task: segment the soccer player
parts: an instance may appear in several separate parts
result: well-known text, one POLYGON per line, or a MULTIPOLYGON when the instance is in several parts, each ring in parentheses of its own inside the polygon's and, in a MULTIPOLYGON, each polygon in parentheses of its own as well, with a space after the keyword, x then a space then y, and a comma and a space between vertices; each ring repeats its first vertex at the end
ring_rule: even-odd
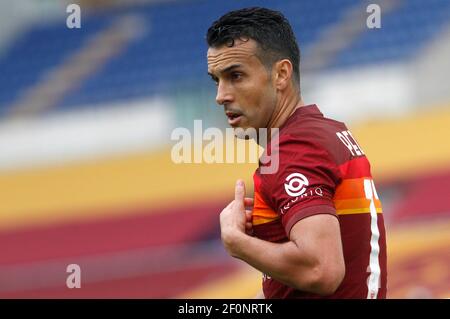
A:
POLYGON ((221 239, 229 255, 244 261, 263 273, 261 297, 270 298, 385 298, 387 281, 385 232, 381 205, 371 176, 369 160, 345 124, 325 117, 316 105, 305 105, 301 96, 299 70, 299 50, 295 37, 287 19, 279 12, 263 8, 248 8, 226 13, 207 30, 207 54, 208 72, 217 85, 216 103, 223 106, 229 123, 233 128, 278 129, 278 147, 271 151, 269 145, 264 152, 279 156, 279 169, 274 173, 262 174, 262 161, 254 174, 254 198, 245 198, 245 186, 242 180, 238 180, 235 187, 235 198, 220 214, 221 239), (253 205, 253 211, 245 209, 253 205))

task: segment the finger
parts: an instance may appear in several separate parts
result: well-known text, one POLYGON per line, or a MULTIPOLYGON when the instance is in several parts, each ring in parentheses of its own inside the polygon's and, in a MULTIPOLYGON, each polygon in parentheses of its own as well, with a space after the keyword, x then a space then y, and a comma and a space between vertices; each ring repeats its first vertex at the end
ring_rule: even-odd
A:
POLYGON ((235 191, 235 204, 237 209, 239 209, 244 210, 244 206, 245 190, 245 185, 243 181, 244 180, 239 180, 236 182, 235 191))
POLYGON ((252 220, 252 212, 251 210, 247 210, 245 211, 246 215, 246 218, 247 222, 251 222, 252 220))
POLYGON ((244 203, 245 207, 253 207, 254 203, 254 199, 252 198, 245 197, 244 199, 244 203))
POLYGON ((246 223, 246 228, 245 230, 246 234, 252 236, 254 232, 252 225, 250 223, 246 223))
POLYGON ((231 201, 222 211, 222 212, 226 210, 231 207, 232 204, 233 206, 234 201, 231 201))

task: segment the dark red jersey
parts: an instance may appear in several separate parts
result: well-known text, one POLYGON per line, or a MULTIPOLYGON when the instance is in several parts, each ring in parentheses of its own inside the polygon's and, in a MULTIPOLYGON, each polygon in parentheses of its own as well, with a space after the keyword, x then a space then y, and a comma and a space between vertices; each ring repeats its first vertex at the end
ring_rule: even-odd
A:
POLYGON ((298 108, 279 130, 278 147, 268 147, 266 151, 269 156, 278 156, 279 166, 277 172, 262 174, 261 165, 254 174, 255 198, 253 217, 253 227, 255 236, 264 240, 280 243, 288 241, 289 232, 294 224, 304 218, 318 214, 330 214, 336 216, 339 220, 346 270, 344 279, 335 293, 329 296, 322 296, 293 289, 267 276, 263 275, 263 290, 266 298, 385 298, 387 281, 386 262, 386 241, 382 207, 371 174, 369 162, 363 151, 345 124, 324 117, 315 104, 298 108))

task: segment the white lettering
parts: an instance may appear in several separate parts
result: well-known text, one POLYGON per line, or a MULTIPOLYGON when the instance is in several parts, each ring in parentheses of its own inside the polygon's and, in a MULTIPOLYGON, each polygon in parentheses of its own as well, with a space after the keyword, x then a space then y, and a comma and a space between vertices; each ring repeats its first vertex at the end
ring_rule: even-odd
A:
POLYGON ((366 12, 371 14, 367 17, 366 24, 369 29, 372 29, 377 28, 377 29, 381 28, 381 7, 377 4, 371 4, 367 6, 366 12))
POLYGON ((66 8, 66 13, 70 13, 66 20, 66 26, 71 29, 76 28, 81 28, 81 9, 79 5, 75 4, 69 4, 66 8))
POLYGON ((353 152, 353 148, 350 142, 341 132, 338 132, 336 133, 338 137, 341 141, 349 150, 354 157, 355 154, 353 152))
POLYGON ((339 132, 336 132, 336 134, 340 140, 350 152, 351 152, 352 156, 360 156, 365 154, 349 130, 345 131, 339 132))
POLYGON ((352 147, 355 151, 358 156, 361 156, 362 155, 357 146, 358 145, 353 144, 351 139, 349 137, 349 131, 343 131, 345 132, 341 132, 345 135, 346 138, 350 143, 352 147))
MULTIPOLYGON (((171 134, 171 140, 178 142, 171 148, 171 157, 173 162, 177 164, 184 163, 225 163, 257 163, 261 161, 260 174, 271 174, 277 172, 279 165, 279 152, 272 151, 270 156, 263 152, 266 144, 267 130, 263 128, 258 130, 251 128, 244 129, 240 128, 234 129, 227 127, 225 137, 219 128, 208 128, 203 132, 202 120, 194 120, 193 136, 187 128, 175 128, 171 134), (258 140, 259 145, 252 140, 258 140)), ((277 128, 271 131, 273 135, 270 141, 272 150, 279 144, 277 128)))
POLYGON ((184 163, 191 163, 191 135, 188 129, 184 128, 177 128, 171 132, 171 140, 177 140, 182 139, 172 147, 171 152, 171 157, 173 162, 177 164, 184 163), (182 155, 179 154, 182 153, 182 155))
POLYGON ((75 264, 71 264, 67 266, 66 271, 68 273, 72 273, 67 277, 66 282, 66 286, 70 289, 77 288, 81 288, 81 269, 79 265, 75 264))
POLYGON ((224 147, 223 142, 223 136, 221 130, 217 128, 209 128, 205 130, 204 135, 204 140, 211 140, 211 142, 206 145, 203 151, 203 155, 205 162, 209 164, 214 163, 223 163, 223 151, 224 147))
POLYGON ((365 155, 365 154, 360 146, 356 140, 353 136, 351 132, 349 131, 347 131, 350 136, 357 146, 359 151, 364 155, 365 155))

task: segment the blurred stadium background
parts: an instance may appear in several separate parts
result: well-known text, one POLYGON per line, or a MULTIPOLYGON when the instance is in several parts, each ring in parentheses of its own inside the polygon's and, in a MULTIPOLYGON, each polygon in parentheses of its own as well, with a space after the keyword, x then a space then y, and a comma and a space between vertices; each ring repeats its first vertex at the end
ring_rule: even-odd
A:
POLYGON ((176 127, 192 127, 194 119, 204 119, 203 126, 227 127, 223 110, 214 104, 215 87, 206 74, 206 54, 205 33, 211 22, 228 10, 255 5, 281 10, 292 23, 301 47, 302 90, 305 102, 318 104, 326 115, 347 122, 371 161, 374 177, 383 203, 388 237, 388 298, 449 298, 450 291, 450 0, 417 0, 367 1, 354 0, 214 1, 199 0, 147 1, 96 1, 10 0, 0 2, 0 298, 251 298, 260 288, 261 274, 226 255, 219 240, 218 214, 232 198, 235 179, 245 178, 250 196, 254 164, 175 164, 170 160, 171 132, 176 127), (367 6, 372 2, 381 6, 381 29, 366 28, 367 6), (68 289, 66 267, 74 263, 81 266, 82 289, 68 289), (66 7, 71 2, 81 6, 81 29, 68 29, 66 7))

